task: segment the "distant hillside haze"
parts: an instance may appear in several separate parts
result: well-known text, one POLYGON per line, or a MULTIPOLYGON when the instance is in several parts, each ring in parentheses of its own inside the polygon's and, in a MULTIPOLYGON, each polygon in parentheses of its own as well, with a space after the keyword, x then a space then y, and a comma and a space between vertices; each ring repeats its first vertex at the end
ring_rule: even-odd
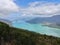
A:
POLYGON ((0 18, 0 22, 3 22, 11 26, 12 26, 12 22, 6 19, 4 19, 0 18))
POLYGON ((47 22, 52 22, 50 23, 54 22, 52 23, 56 22, 54 23, 60 23, 60 15, 55 15, 57 16, 49 17, 37 17, 33 19, 26 21, 26 22, 30 23, 34 23, 34 24, 38 23, 47 22))

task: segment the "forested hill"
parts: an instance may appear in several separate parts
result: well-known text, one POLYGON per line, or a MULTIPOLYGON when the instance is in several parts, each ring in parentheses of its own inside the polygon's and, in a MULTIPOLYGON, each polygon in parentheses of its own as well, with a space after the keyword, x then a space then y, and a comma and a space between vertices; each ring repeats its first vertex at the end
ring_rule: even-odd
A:
POLYGON ((32 32, 27 30, 15 28, 14 27, 10 27, 10 26, 3 22, 0 22, 0 45, 60 45, 60 38, 51 36, 43 35, 42 35, 38 33, 32 32))

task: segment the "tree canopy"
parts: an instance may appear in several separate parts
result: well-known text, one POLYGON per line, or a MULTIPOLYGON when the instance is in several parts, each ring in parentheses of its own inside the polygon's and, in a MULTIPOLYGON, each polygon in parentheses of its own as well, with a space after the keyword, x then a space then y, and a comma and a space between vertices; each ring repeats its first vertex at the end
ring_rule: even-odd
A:
POLYGON ((7 24, 3 22, 0 22, 0 44, 3 45, 60 45, 60 38, 51 36, 44 35, 34 32, 29 31, 24 29, 20 29, 12 27, 11 27, 7 24))

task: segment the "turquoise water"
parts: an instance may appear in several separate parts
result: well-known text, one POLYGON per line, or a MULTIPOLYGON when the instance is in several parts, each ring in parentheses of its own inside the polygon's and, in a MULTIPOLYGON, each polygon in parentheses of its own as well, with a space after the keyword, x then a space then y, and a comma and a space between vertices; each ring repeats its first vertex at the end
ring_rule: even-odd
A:
POLYGON ((48 26, 42 26, 42 24, 30 24, 23 21, 19 22, 15 22, 14 21, 13 26, 18 28, 27 29, 27 30, 37 32, 43 34, 50 35, 58 37, 60 37, 60 29, 56 28, 46 27, 48 26))

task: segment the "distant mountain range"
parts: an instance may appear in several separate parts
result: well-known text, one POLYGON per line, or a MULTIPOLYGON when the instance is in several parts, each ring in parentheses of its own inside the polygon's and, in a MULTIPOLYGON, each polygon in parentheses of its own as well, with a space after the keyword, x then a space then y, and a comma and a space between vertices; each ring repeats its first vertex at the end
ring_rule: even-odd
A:
POLYGON ((59 24, 60 22, 60 15, 55 15, 57 16, 49 17, 37 17, 33 19, 26 21, 26 22, 34 24, 46 22, 57 23, 59 24))

